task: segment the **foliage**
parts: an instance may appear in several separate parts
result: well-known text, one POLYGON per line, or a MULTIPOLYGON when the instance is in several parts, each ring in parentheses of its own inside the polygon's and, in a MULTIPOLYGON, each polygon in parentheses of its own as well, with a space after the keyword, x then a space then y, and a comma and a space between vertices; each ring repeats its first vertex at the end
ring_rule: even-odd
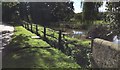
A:
POLYGON ((112 33, 117 35, 120 36, 120 18, 119 20, 120 16, 120 2, 110 2, 106 3, 108 4, 107 8, 108 6, 108 14, 106 19, 107 19, 108 22, 109 20, 111 31, 112 29, 112 33))
POLYGON ((4 22, 8 22, 12 21, 14 16, 16 13, 18 3, 14 2, 3 2, 2 5, 2 21, 4 22))
POLYGON ((107 13, 108 12, 99 12, 96 17, 96 20, 102 20, 107 21, 105 20, 107 13))
POLYGON ((73 11, 73 3, 71 2, 52 2, 48 3, 44 2, 43 3, 39 2, 33 2, 35 3, 31 2, 29 3, 30 7, 30 13, 34 23, 37 23, 42 25, 46 25, 51 22, 56 21, 61 21, 68 20, 72 17, 73 11))
POLYGON ((82 13, 76 13, 74 16, 75 20, 80 20, 81 22, 82 18, 82 13))
POLYGON ((101 5, 103 3, 99 2, 83 2, 83 10, 82 21, 84 22, 83 25, 84 29, 86 29, 91 25, 92 25, 94 20, 96 20, 98 12, 99 12, 98 9, 101 5))
POLYGON ((28 22, 32 22, 31 21, 37 24, 46 25, 51 23, 49 22, 64 21, 68 21, 72 16, 73 18, 74 11, 73 13, 74 8, 73 6, 73 2, 21 2, 17 3, 11 2, 5 2, 7 3, 3 3, 3 20, 5 21, 9 20, 7 21, 10 21, 13 14, 14 19, 17 14, 17 18, 19 18, 19 20, 23 20, 28 22))
POLYGON ((21 20, 23 20, 29 22, 29 17, 28 19, 29 12, 28 7, 28 3, 24 2, 20 2, 19 4, 19 8, 18 12, 19 10, 21 20))
POLYGON ((97 24, 93 26, 89 29, 88 34, 87 38, 88 37, 90 37, 94 39, 95 38, 99 38, 107 40, 112 41, 113 39, 114 34, 111 34, 111 32, 109 24, 97 24))

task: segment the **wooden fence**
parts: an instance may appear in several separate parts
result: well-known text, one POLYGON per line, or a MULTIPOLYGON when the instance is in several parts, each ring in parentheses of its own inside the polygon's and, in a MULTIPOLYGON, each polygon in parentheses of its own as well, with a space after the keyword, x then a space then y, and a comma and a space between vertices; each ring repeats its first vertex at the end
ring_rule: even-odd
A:
MULTIPOLYGON (((43 30, 44 31, 41 31, 43 34, 44 39, 46 39, 47 36, 49 36, 56 39, 57 40, 59 45, 60 45, 62 41, 65 42, 65 41, 61 39, 64 38, 65 34, 63 34, 61 30, 57 31, 51 29, 51 31, 49 28, 49 31, 54 33, 54 32, 58 34, 58 37, 56 38, 53 33, 53 35, 46 34, 48 33, 47 30, 47 29, 44 25, 43 30)), ((23 22, 22 26, 26 28, 28 30, 34 33, 38 36, 42 36, 39 34, 39 30, 40 31, 38 26, 40 25, 36 24, 33 24, 23 21, 23 22), (34 31, 34 29, 35 29, 35 30, 34 31)))
POLYGON ((57 48, 67 55, 74 57, 78 64, 79 64, 83 67, 89 67, 87 66, 91 63, 89 61, 91 60, 89 59, 87 54, 91 52, 88 51, 91 49, 84 47, 81 46, 80 48, 76 47, 69 47, 68 44, 70 44, 76 41, 70 41, 69 39, 65 38, 66 33, 64 33, 60 30, 58 31, 44 27, 39 27, 40 26, 36 24, 32 24, 25 22, 24 21, 23 27, 24 27, 28 30, 43 38, 49 45, 50 43, 50 46, 57 48), (48 39, 48 37, 52 37, 52 39, 55 39, 55 43, 53 40, 48 39), (73 52, 71 51, 77 51, 78 54, 76 54, 73 52), (47 32, 52 32, 53 34, 53 35, 50 33, 47 32), (42 30, 40 29, 42 28, 42 30), (57 37, 56 35, 57 33, 57 37), (78 51, 79 50, 81 51, 78 51))

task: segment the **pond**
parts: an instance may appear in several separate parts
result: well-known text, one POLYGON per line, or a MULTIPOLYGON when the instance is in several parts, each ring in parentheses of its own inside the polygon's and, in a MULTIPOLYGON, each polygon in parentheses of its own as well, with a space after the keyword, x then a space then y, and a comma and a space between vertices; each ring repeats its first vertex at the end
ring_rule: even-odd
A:
POLYGON ((61 28, 54 28, 56 27, 52 28, 52 29, 57 30, 62 30, 63 33, 65 33, 65 35, 71 37, 71 38, 84 39, 86 36, 87 31, 83 30, 75 29, 61 28))
POLYGON ((113 43, 118 44, 120 44, 120 38, 119 40, 117 35, 113 37, 113 43))

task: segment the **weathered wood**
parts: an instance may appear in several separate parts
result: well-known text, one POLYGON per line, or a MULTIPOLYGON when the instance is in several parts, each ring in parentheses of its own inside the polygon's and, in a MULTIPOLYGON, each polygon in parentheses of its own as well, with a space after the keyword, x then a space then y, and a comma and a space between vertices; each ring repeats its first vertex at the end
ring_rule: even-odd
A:
POLYGON ((26 29, 26 23, 24 23, 25 27, 26 29))
POLYGON ((27 28, 29 31, 29 23, 27 23, 27 28))
POLYGON ((93 46, 94 38, 93 37, 89 37, 89 38, 91 41, 90 46, 91 44, 91 52, 93 50, 93 46))
POLYGON ((36 23, 36 33, 38 36, 38 25, 36 23))
POLYGON ((62 36, 62 32, 63 31, 59 30, 59 35, 58 42, 60 46, 62 37, 61 34, 62 36))
POLYGON ((44 25, 44 38, 46 38, 46 27, 44 25))
POLYGON ((91 52, 93 49, 93 45, 94 39, 91 39, 91 52))
POLYGON ((31 32, 33 32, 32 27, 32 23, 30 24, 31 26, 31 32))
POLYGON ((28 30, 28 24, 26 22, 26 27, 28 30))
POLYGON ((22 23, 23 28, 24 26, 24 24, 22 23))

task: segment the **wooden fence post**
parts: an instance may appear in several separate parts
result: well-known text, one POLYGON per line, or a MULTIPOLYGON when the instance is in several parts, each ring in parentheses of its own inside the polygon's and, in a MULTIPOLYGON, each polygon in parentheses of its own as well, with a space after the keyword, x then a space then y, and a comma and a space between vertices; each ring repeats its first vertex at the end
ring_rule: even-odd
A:
POLYGON ((25 23, 26 25, 26 30, 27 28, 27 23, 25 23))
POLYGON ((26 23, 24 23, 25 25, 25 29, 26 27, 26 23))
POLYGON ((24 27, 24 23, 21 23, 23 27, 24 27))
POLYGON ((26 26, 27 30, 28 28, 28 23, 26 23, 27 28, 26 26))
POLYGON ((38 25, 36 23, 36 33, 38 36, 38 25))
POLYGON ((25 23, 26 27, 27 30, 27 23, 25 23))
POLYGON ((25 24, 23 22, 23 26, 25 29, 25 24))
POLYGON ((46 27, 44 25, 44 40, 46 37, 46 27))
POLYGON ((61 44, 62 35, 61 37, 62 33, 62 32, 63 31, 59 30, 59 35, 58 42, 60 46, 61 44))
POLYGON ((92 53, 93 45, 94 39, 92 37, 91 39, 91 51, 92 53))
POLYGON ((27 23, 28 27, 28 31, 29 29, 29 23, 27 23))
POLYGON ((31 26, 31 32, 33 32, 32 29, 32 23, 30 24, 31 26))

